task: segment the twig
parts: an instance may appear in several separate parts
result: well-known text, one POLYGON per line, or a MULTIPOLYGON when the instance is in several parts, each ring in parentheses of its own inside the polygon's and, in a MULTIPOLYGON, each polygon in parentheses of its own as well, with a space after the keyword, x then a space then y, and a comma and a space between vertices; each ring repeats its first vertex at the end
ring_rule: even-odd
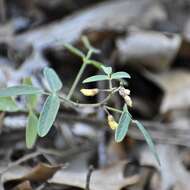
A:
POLYGON ((5 172, 12 168, 13 167, 14 167, 24 162, 40 155, 44 153, 38 152, 34 152, 32 153, 27 155, 21 158, 16 161, 11 163, 5 168, 0 171, 0 175, 1 175, 5 172))
POLYGON ((91 165, 89 168, 86 179, 86 185, 85 190, 90 190, 90 183, 91 175, 94 169, 95 168, 91 165))

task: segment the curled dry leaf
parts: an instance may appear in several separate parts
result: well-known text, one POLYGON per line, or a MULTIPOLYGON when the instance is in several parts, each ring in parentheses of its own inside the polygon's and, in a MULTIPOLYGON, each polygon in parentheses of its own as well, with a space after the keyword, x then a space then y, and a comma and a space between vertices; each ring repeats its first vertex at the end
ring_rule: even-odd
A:
MULTIPOLYGON (((128 166, 129 163, 125 161, 115 164, 103 169, 96 170, 92 172, 90 180, 90 189, 93 190, 120 190, 121 188, 136 184, 139 180, 139 175, 137 174, 133 174, 130 176, 125 177, 124 174, 124 170, 127 170, 128 166)), ((85 189, 86 183, 86 179, 88 172, 88 170, 79 173, 73 170, 59 170, 49 181, 49 183, 67 185, 81 188, 85 189)))
POLYGON ((32 169, 28 167, 16 166, 10 169, 4 173, 2 175, 2 181, 3 183, 7 182, 6 183, 10 182, 10 183, 14 181, 14 182, 20 182, 27 181, 27 180, 31 182, 45 182, 55 174, 55 173, 63 166, 59 165, 54 166, 42 163, 39 164, 33 168, 32 169))

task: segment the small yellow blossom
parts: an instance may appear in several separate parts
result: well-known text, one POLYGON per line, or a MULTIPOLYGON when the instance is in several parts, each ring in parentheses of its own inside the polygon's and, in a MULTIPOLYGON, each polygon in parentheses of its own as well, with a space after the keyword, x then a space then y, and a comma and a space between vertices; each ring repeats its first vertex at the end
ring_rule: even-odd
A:
POLYGON ((126 103, 129 107, 132 107, 132 101, 130 97, 129 96, 125 96, 124 99, 126 103))
POLYGON ((92 89, 81 89, 80 91, 83 95, 88 96, 94 96, 100 91, 96 88, 92 89))
POLYGON ((111 114, 109 114, 107 118, 108 124, 111 129, 114 130, 118 127, 118 123, 116 122, 111 114))

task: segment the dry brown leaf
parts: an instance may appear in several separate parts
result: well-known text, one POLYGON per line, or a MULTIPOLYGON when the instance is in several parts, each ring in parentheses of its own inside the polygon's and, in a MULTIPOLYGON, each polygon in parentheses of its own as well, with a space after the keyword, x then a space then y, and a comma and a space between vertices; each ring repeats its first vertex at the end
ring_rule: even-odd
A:
MULTIPOLYGON (((139 175, 137 174, 133 174, 130 176, 125 177, 124 174, 124 170, 127 170, 128 163, 125 161, 115 164, 103 169, 96 170, 92 172, 90 180, 90 189, 93 190, 119 190, 124 187, 135 184, 139 181, 139 175)), ((68 185, 70 186, 79 187, 84 189, 86 185, 86 179, 88 172, 89 171, 82 171, 78 172, 73 170, 59 170, 49 181, 49 183, 58 184, 68 185)))
POLYGON ((16 166, 12 168, 5 172, 2 176, 2 181, 3 183, 8 182, 12 182, 12 181, 16 182, 20 182, 27 181, 27 180, 31 182, 44 182, 53 176, 62 166, 60 165, 52 166, 47 164, 41 163, 39 164, 33 168, 26 167, 20 166, 16 166))
POLYGON ((14 188, 14 190, 32 190, 32 187, 29 181, 25 181, 21 183, 14 188))

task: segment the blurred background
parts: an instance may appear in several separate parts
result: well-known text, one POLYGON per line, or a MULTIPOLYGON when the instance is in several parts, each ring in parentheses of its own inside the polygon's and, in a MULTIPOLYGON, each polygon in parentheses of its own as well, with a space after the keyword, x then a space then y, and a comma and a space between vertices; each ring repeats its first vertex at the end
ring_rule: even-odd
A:
MULTIPOLYGON (((184 0, 57 0, 0 0, 0 88, 20 84, 24 77, 31 76, 34 85, 44 88, 44 79, 42 71, 44 67, 49 66, 55 69, 62 81, 64 86, 61 93, 66 94, 70 88, 73 81, 82 63, 80 59, 64 48, 64 43, 69 43, 85 52, 86 51, 81 42, 81 36, 86 35, 93 46, 101 50, 101 53, 93 56, 94 59, 112 67, 114 71, 125 71, 132 75, 127 87, 131 90, 131 97, 133 101, 133 106, 130 111, 134 118, 140 120, 151 135, 156 145, 157 151, 161 161, 161 168, 156 162, 141 134, 134 126, 130 127, 128 134, 122 143, 114 143, 114 133, 107 125, 105 113, 101 110, 84 108, 78 111, 62 106, 53 127, 47 137, 38 139, 37 143, 31 151, 26 148, 25 141, 26 113, 18 112, 0 112, 0 172, 1 182, 0 189, 29 190, 35 189, 58 190, 66 189, 109 190, 190 190, 190 184, 190 91, 190 0, 184 0)), ((92 103, 100 101, 104 98, 105 94, 90 98, 84 97, 79 90, 84 87, 96 87, 103 88, 107 85, 101 82, 89 86, 79 85, 74 97, 75 101, 92 103)), ((88 67, 81 79, 99 73, 96 68, 88 67)), ((117 96, 111 103, 116 107, 121 109, 124 101, 117 96)), ((24 97, 18 97, 17 102, 22 108, 25 103, 24 97)), ((38 103, 38 111, 40 111, 45 97, 41 97, 38 103)))

